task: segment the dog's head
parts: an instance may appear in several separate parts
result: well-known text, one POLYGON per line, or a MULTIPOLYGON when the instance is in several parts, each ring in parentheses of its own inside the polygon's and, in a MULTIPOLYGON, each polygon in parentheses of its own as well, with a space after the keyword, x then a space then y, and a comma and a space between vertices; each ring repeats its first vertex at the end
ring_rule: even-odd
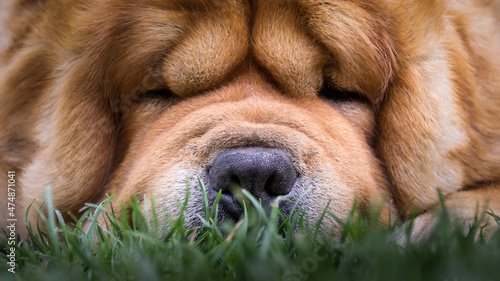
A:
MULTIPOLYGON (((2 120, 11 120, 0 135, 4 150, 3 166, 23 170, 20 180, 23 202, 43 198, 43 185, 53 186, 55 206, 62 210, 76 212, 86 202, 99 200, 107 193, 116 193, 119 200, 127 200, 136 195, 151 195, 159 207, 175 214, 189 185, 188 221, 196 223, 198 213, 202 212, 200 177, 208 189, 208 197, 212 200, 221 192, 221 215, 225 218, 238 218, 243 209, 230 188, 235 185, 247 190, 268 205, 282 195, 307 208, 308 218, 314 221, 329 202, 330 211, 343 219, 357 199, 359 209, 367 211, 373 202, 381 202, 392 194, 403 205, 415 196, 414 205, 425 207, 436 201, 435 187, 451 192, 465 183, 463 156, 469 152, 460 150, 468 140, 464 127, 464 113, 456 108, 470 77, 457 70, 467 62, 460 52, 449 52, 454 33, 444 34, 442 26, 430 27, 442 19, 443 6, 435 3, 410 4, 381 1, 82 1, 77 2, 45 1, 18 5, 23 14, 13 25, 13 44, 7 53, 10 57, 2 81, 2 103, 8 106, 0 112, 2 120), (396 188, 394 194, 389 193, 389 180, 396 188)), ((280 206, 285 213, 290 212, 291 204, 282 201, 280 206)))

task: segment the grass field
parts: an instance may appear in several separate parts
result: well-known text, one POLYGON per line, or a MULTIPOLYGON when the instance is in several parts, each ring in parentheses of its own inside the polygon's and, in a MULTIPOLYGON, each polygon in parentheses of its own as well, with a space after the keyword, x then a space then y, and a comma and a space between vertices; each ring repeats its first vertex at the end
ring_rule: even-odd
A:
MULTIPOLYGON (((45 203, 49 211, 47 217, 40 222, 47 224, 48 233, 38 231, 36 227, 32 227, 30 239, 20 243, 15 247, 16 262, 15 273, 9 272, 10 251, 1 251, 0 256, 0 280, 144 280, 148 281, 163 280, 332 280, 436 280, 444 281, 479 280, 500 280, 500 232, 487 242, 481 239, 475 242, 474 238, 480 231, 477 224, 473 225, 467 235, 455 227, 447 215, 443 214, 437 228, 428 239, 418 244, 397 245, 395 236, 408 234, 409 227, 381 226, 374 219, 356 218, 351 215, 343 224, 342 238, 336 240, 328 239, 318 231, 317 225, 305 225, 298 210, 288 217, 284 217, 277 208, 273 208, 270 214, 266 214, 255 199, 248 197, 244 219, 237 223, 217 223, 217 205, 210 207, 205 199, 205 215, 200 217, 205 225, 194 229, 186 229, 183 216, 164 225, 160 223, 154 212, 151 220, 143 215, 142 209, 136 201, 132 206, 131 226, 126 220, 107 213, 108 223, 113 226, 109 232, 95 221, 95 212, 100 212, 109 200, 99 205, 89 205, 83 218, 72 226, 65 225, 57 210, 53 210, 49 195, 45 203), (89 229, 84 232, 83 225, 85 219, 92 221, 89 229), (298 223, 298 229, 292 226, 298 223)), ((151 210, 153 202, 147 200, 146 208, 151 210)))

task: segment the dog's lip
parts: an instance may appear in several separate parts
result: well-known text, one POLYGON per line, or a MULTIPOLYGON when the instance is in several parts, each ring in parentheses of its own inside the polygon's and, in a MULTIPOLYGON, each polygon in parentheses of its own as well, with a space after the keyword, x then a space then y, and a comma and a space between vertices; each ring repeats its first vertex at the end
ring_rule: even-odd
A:
MULTIPOLYGON (((230 193, 221 193, 220 202, 225 211, 232 219, 236 221, 240 219, 243 212, 243 207, 240 202, 238 202, 237 198, 230 193)), ((273 196, 268 200, 262 201, 262 205, 265 210, 268 211, 270 210, 272 205, 278 202, 279 198, 284 196, 273 196)), ((212 189, 214 192, 218 193, 218 190, 212 189)))

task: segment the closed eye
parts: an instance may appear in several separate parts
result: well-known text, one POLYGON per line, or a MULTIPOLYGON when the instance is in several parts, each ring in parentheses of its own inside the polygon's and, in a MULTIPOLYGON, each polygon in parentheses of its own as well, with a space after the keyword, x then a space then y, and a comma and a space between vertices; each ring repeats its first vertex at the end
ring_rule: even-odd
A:
POLYGON ((362 103, 369 103, 368 99, 360 93, 343 89, 325 82, 325 84, 317 95, 321 98, 327 100, 330 102, 339 103, 347 103, 351 102, 362 103))
POLYGON ((169 99, 175 98, 177 97, 173 92, 168 89, 158 89, 160 90, 155 90, 147 91, 141 94, 138 99, 139 102, 147 100, 158 99, 164 100, 169 99))

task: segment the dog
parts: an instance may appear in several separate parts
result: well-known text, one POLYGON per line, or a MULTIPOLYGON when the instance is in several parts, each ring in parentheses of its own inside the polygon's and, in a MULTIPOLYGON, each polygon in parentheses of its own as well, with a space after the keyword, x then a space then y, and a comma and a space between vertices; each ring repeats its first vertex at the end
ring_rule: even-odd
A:
MULTIPOLYGON (((380 220, 387 223, 389 216, 401 213, 404 219, 417 209, 412 236, 416 241, 427 235, 435 223, 440 190, 445 202, 466 229, 482 209, 500 213, 500 2, 481 0, 444 1, 334 0, 171 0, 108 0, 104 1, 10 0, 3 31, 0 85, 0 177, 3 213, 21 219, 30 204, 41 206, 46 186, 51 186, 53 204, 67 219, 69 213, 77 215, 86 202, 99 202, 112 193, 119 203, 135 197, 155 199, 158 214, 179 215, 180 205, 189 187, 186 221, 192 225, 200 224, 197 215, 203 212, 202 193, 198 178, 205 184, 210 203, 221 193, 220 218, 238 220, 244 210, 231 189, 237 185, 259 198, 265 207, 277 202, 284 214, 289 214, 296 201, 309 222, 318 222, 324 208, 344 220, 356 202, 359 215, 365 215, 378 205, 383 209, 380 220)), ((488 215, 482 233, 489 238, 498 227, 488 215)), ((338 228, 338 222, 327 215, 321 223, 324 229, 338 228)), ((37 214, 31 210, 27 223, 35 223, 37 214)))

